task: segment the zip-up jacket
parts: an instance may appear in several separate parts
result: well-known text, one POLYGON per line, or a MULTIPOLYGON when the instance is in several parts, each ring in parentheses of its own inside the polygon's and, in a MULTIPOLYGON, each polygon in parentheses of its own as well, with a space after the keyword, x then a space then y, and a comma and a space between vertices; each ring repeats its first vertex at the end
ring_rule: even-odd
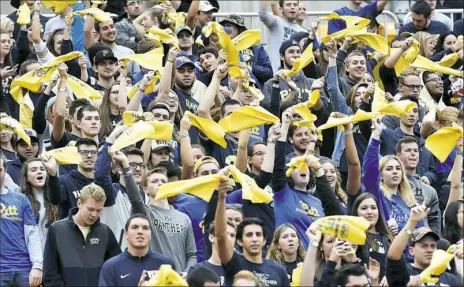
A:
POLYGON ((110 228, 98 220, 95 224, 90 227, 90 231, 85 239, 77 224, 73 221, 73 216, 78 212, 78 208, 74 208, 70 210, 68 218, 55 222, 50 226, 44 252, 44 286, 98 286, 98 282, 101 269, 105 261, 121 253, 121 251, 113 233, 110 228))

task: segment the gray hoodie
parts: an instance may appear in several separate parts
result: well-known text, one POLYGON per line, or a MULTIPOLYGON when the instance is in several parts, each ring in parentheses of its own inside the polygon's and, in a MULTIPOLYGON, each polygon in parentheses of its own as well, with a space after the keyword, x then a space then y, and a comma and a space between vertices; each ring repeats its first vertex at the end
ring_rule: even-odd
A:
POLYGON ((417 203, 422 204, 425 200, 427 207, 431 208, 427 217, 427 221, 430 228, 435 232, 440 235, 441 233, 441 215, 439 207, 439 200, 436 192, 434 188, 423 183, 419 175, 415 174, 416 175, 407 175, 407 178, 414 192, 417 203))

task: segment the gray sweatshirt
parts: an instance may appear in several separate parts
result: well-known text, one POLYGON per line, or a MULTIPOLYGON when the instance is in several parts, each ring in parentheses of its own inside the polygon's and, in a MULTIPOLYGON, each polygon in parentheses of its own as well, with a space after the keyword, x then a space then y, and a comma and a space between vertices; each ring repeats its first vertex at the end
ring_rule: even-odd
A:
POLYGON ((280 66, 280 55, 279 50, 281 45, 284 41, 288 40, 293 33, 300 32, 307 32, 307 30, 295 22, 290 22, 283 18, 273 15, 268 12, 266 8, 260 8, 259 13, 259 19, 267 26, 271 33, 272 45, 269 46, 269 55, 272 65, 273 71, 277 71, 280 66))
POLYGON ((145 205, 138 191, 128 189, 128 193, 132 208, 132 214, 139 213, 146 215, 149 219, 152 236, 150 244, 150 249, 169 257, 174 261, 176 271, 181 272, 186 271, 197 263, 196 248, 192 224, 190 218, 185 214, 173 209, 164 209, 154 205, 145 205))
POLYGON ((430 228, 435 232, 440 235, 441 233, 441 215, 439 205, 439 200, 436 192, 434 188, 423 183, 419 175, 415 174, 416 175, 407 175, 407 178, 414 192, 417 203, 422 204, 425 200, 427 207, 431 208, 427 217, 427 221, 430 228))

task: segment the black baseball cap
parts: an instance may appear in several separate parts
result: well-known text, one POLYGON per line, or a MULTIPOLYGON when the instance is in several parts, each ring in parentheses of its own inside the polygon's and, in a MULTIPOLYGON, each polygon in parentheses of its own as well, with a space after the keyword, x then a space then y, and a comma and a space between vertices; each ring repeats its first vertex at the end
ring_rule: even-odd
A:
POLYGON ((11 0, 10 2, 11 6, 12 6, 17 9, 20 7, 20 0, 11 0))
MULTIPOLYGON (((28 128, 24 129, 25 133, 30 137, 31 142, 39 142, 39 138, 36 131, 32 129, 26 129, 28 128)), ((25 141, 22 138, 18 137, 17 139, 17 143, 19 143, 21 141, 25 141)))
POLYGON ((440 236, 429 228, 427 227, 423 227, 416 229, 413 233, 410 240, 411 244, 412 245, 422 240, 424 237, 429 236, 433 237, 436 241, 439 241, 440 240, 440 236))
POLYGON ((281 44, 279 51, 280 55, 284 55, 286 50, 291 47, 294 46, 298 46, 299 48, 299 42, 293 39, 289 39, 285 41, 281 44))
POLYGON ((116 62, 119 60, 114 56, 114 55, 111 49, 106 49, 99 51, 95 56, 95 65, 97 65, 101 62, 105 60, 112 60, 116 62))

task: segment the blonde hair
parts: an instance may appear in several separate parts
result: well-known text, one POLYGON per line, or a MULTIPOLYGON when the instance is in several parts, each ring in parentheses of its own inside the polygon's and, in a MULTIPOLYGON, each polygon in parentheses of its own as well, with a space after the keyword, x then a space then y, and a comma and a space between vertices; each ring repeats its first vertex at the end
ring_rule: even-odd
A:
POLYGON ((267 258, 276 262, 283 266, 284 266, 285 262, 283 253, 279 247, 279 241, 282 234, 285 230, 289 228, 293 230, 297 233, 298 241, 297 257, 296 259, 297 263, 304 261, 305 252, 300 239, 297 232, 296 228, 291 224, 283 224, 278 227, 275 231, 268 253, 267 258))
POLYGON ((81 190, 79 199, 82 204, 84 204, 90 197, 97 201, 97 202, 106 201, 106 196, 104 190, 99 186, 93 183, 86 186, 81 190))
POLYGON ((430 54, 427 48, 427 40, 432 37, 433 37, 433 35, 427 32, 419 31, 421 32, 416 32, 413 36, 419 43, 419 51, 420 55, 424 57, 429 58, 433 55, 431 54, 430 54))
POLYGON ((257 277, 251 272, 246 270, 243 270, 239 272, 234 276, 233 285, 235 285, 236 280, 242 279, 252 281, 254 282, 256 286, 262 286, 257 277))
MULTIPOLYGON (((398 187, 398 194, 401 198, 406 204, 407 206, 411 207, 416 204, 414 193, 407 179, 405 169, 403 165, 400 160, 396 156, 392 155, 388 155, 380 158, 379 170, 382 171, 390 160, 396 160, 399 164, 401 168, 402 174, 402 178, 401 182, 398 187)), ((391 201, 392 198, 392 194, 386 186, 381 182, 380 187, 385 196, 391 201)))
POLYGON ((1 33, 5 33, 9 32, 7 30, 9 25, 13 25, 14 27, 14 23, 10 18, 6 17, 4 17, 0 19, 0 31, 1 33))
POLYGON ((453 122, 457 124, 459 117, 459 110, 456 108, 447 106, 441 110, 437 110, 436 115, 436 121, 439 127, 451 127, 453 122))

